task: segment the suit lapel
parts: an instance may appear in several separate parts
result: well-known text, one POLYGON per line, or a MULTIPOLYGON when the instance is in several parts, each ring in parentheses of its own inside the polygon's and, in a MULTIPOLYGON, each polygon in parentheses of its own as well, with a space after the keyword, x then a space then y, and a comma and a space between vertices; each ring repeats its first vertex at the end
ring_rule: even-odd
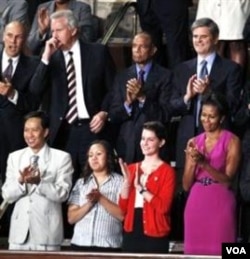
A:
MULTIPOLYGON (((81 61, 81 66, 82 80, 82 84, 84 92, 85 93, 86 93, 87 89, 86 88, 86 83, 85 83, 87 79, 88 71, 88 67, 92 65, 87 61, 91 60, 90 54, 91 56, 91 50, 88 45, 80 41, 80 45, 81 61)), ((85 94, 83 95, 86 96, 85 94)))
MULTIPOLYGON (((1 59, 0 60, 2 61, 3 50, 3 46, 1 44, 0 47, 1 45, 0 49, 1 55, 0 53, 1 59)), ((2 62, 0 62, 0 72, 1 76, 0 81, 2 80, 2 62)))
POLYGON ((197 58, 195 58, 191 60, 190 61, 188 64, 188 66, 191 72, 190 75, 196 74, 197 72, 197 62, 198 62, 197 58))
POLYGON ((211 71, 209 75, 210 84, 212 89, 214 89, 215 83, 215 82, 219 82, 220 81, 221 75, 223 75, 222 70, 223 68, 221 64, 221 57, 218 55, 216 55, 215 59, 212 66, 211 71))
POLYGON ((53 64, 51 61, 51 66, 55 67, 54 68, 54 73, 55 75, 52 75, 52 77, 56 75, 57 75, 56 79, 55 77, 57 88, 56 86, 55 90, 57 93, 57 95, 66 106, 65 107, 65 113, 67 108, 68 102, 68 92, 67 75, 65 62, 64 57, 62 51, 57 51, 54 55, 53 60, 53 64))
POLYGON ((22 78, 27 78, 23 75, 26 75, 26 77, 29 73, 29 67, 27 65, 27 61, 23 55, 21 54, 18 61, 16 69, 14 73, 11 81, 13 82, 17 89, 21 89, 18 87, 23 84, 19 81, 21 80, 22 82, 22 78))
POLYGON ((41 177, 45 177, 47 173, 47 169, 49 165, 50 159, 50 149, 48 145, 46 144, 45 143, 45 148, 43 156, 43 158, 42 158, 40 163, 39 166, 41 169, 41 177))
MULTIPOLYGON (((126 79, 125 84, 123 87, 124 91, 124 101, 126 98, 126 82, 131 79, 133 78, 137 78, 137 74, 136 67, 137 66, 133 65, 132 66, 128 68, 128 71, 126 79)), ((140 110, 138 105, 138 101, 134 101, 132 105, 132 110, 133 118, 135 121, 138 116, 139 116, 140 110)))
POLYGON ((149 72, 146 80, 144 84, 144 89, 146 94, 150 89, 152 87, 153 87, 158 80, 158 75, 159 75, 157 70, 158 70, 156 65, 153 63, 152 62, 152 66, 149 72))

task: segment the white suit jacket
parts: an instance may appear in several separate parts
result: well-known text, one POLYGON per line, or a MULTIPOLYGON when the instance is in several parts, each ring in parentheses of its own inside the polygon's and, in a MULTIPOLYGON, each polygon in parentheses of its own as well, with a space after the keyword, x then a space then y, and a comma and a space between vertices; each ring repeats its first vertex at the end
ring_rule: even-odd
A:
POLYGON ((9 155, 7 165, 6 180, 2 188, 2 195, 4 199, 10 203, 16 202, 11 218, 9 238, 9 243, 20 244, 24 243, 29 232, 32 243, 38 245, 60 245, 63 240, 63 224, 61 203, 67 200, 71 188, 73 168, 70 155, 63 151, 51 148, 46 144, 44 147, 43 157, 38 160, 41 177, 41 181, 38 185, 24 184, 22 185, 18 182, 19 172, 29 165, 31 151, 28 147, 14 152, 9 155))

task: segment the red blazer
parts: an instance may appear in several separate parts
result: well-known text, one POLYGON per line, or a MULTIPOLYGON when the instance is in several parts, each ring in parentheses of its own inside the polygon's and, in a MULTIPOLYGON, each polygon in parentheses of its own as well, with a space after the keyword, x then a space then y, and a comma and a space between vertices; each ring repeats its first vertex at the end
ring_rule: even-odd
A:
MULTIPOLYGON (((156 237, 160 237, 165 236, 169 234, 171 228, 170 217, 170 213, 171 205, 173 200, 175 187, 175 170, 166 163, 162 163, 157 170, 150 174, 147 181, 146 186, 147 190, 154 195, 153 199, 150 202, 144 201, 143 208, 143 218, 142 220, 144 224, 144 234, 149 236, 156 237)), ((119 198, 119 206, 123 211, 125 215, 124 224, 124 230, 127 232, 131 232, 133 231, 135 195, 135 188, 132 183, 130 190, 128 199, 119 198)), ((133 183, 135 175, 136 168, 136 164, 129 165, 130 177, 131 182, 133 183)), ((140 175, 143 172, 139 172, 140 175)))

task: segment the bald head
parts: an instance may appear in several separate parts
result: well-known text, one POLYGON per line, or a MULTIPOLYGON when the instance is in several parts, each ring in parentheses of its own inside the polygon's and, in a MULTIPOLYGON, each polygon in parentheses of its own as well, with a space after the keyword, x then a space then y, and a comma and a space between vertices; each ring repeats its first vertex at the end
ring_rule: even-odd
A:
POLYGON ((13 57, 18 56, 21 52, 25 43, 26 35, 26 27, 21 22, 17 21, 12 21, 6 25, 4 30, 3 39, 4 47, 6 52, 9 57, 13 57))

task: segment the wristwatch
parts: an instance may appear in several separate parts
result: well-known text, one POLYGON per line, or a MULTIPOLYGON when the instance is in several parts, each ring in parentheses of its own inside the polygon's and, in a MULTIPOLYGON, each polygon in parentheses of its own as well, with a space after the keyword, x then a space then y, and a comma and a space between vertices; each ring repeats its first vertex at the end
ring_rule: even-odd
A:
POLYGON ((148 190, 144 188, 143 188, 138 192, 141 194, 142 194, 148 190))

